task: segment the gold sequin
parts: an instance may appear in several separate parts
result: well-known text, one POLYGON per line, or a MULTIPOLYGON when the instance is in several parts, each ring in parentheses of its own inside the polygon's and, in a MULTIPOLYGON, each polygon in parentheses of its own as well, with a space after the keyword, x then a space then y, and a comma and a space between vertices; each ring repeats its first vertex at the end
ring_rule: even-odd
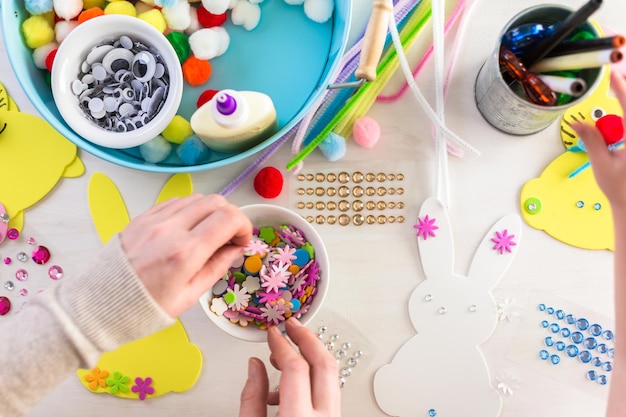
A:
POLYGON ((362 182, 364 178, 364 174, 358 171, 357 171, 352 174, 352 181, 357 184, 362 182))
POLYGON ((355 186, 352 190, 352 195, 355 197, 362 197, 364 193, 364 191, 363 187, 359 186, 355 186))
POLYGON ((405 206, 406 205, 402 202, 398 202, 397 204, 397 208, 399 209, 403 209, 405 206))
POLYGON ((305 207, 305 203, 303 202, 298 202, 297 204, 297 208, 300 209, 304 209, 305 207))
POLYGON ((323 182, 325 179, 325 175, 322 173, 317 173, 315 176, 315 180, 318 182, 323 182))
POLYGON ((394 209, 395 205, 395 203, 393 202, 389 202, 387 205, 388 208, 390 209, 394 209))
POLYGON ((374 187, 367 187, 365 192, 367 196, 374 196, 376 193, 376 191, 374 187))
POLYGON ((309 209, 313 209, 314 207, 314 203, 312 202, 307 202, 306 204, 306 208, 309 209))
POLYGON ((316 197, 317 196, 324 196, 325 192, 325 189, 322 187, 317 187, 315 190, 316 197))
POLYGON ((350 175, 346 172, 340 172, 338 175, 338 179, 340 183, 347 183, 350 179, 350 175))
POLYGON ((376 208, 379 210, 384 210, 386 208, 386 204, 385 201, 380 201, 376 204, 376 208))
POLYGON ((336 195, 337 191, 336 188, 332 187, 330 187, 326 190, 326 194, 331 197, 336 195))
POLYGON ((395 218, 394 216, 389 216, 387 219, 388 222, 390 223, 394 223, 396 219, 395 218))
POLYGON ((305 189, 303 188, 298 188, 297 193, 299 195, 304 195, 305 193, 305 189))
POLYGON ((311 173, 307 174, 306 173, 306 177, 307 181, 312 181, 314 178, 313 174, 309 174, 311 173))
POLYGON ((404 223, 405 219, 404 216, 398 216, 397 219, 398 223, 404 223))
POLYGON ((331 183, 335 181, 336 181, 337 175, 333 173, 330 173, 326 175, 326 181, 331 182, 331 183))
POLYGON ((404 180, 404 175, 402 174, 397 174, 396 177, 397 180, 400 181, 404 180))
POLYGON ((371 225, 375 223, 376 221, 376 220, 375 216, 371 215, 367 215, 365 220, 367 224, 371 225))
POLYGON ((396 190, 393 188, 389 188, 388 190, 388 194, 390 195, 394 195, 396 190))
POLYGON ((306 194, 309 195, 313 195, 314 193, 314 189, 312 188, 307 188, 306 190, 306 194))
POLYGON ((326 220, 328 224, 332 225, 336 223, 337 219, 336 216, 332 215, 329 215, 326 220))
POLYGON ((404 193, 404 189, 402 188, 398 188, 396 191, 397 194, 399 195, 403 195, 404 193))
POLYGON ((349 210, 350 208, 350 203, 346 200, 340 200, 338 204, 338 208, 341 212, 345 212, 349 210))
POLYGON ((381 224, 385 224, 387 219, 386 220, 386 216, 382 215, 379 215, 377 218, 378 223, 381 224))
POLYGON ((375 181, 376 177, 375 174, 374 174, 370 172, 366 174, 365 178, 367 182, 371 182, 375 181))
POLYGON ((305 175, 303 174, 298 174, 297 178, 299 182, 300 181, 304 181, 305 179, 305 175))
POLYGON ((376 208, 376 204, 375 202, 370 200, 365 203, 365 206, 367 210, 374 210, 376 208))
POLYGON ((341 186, 338 190, 338 195, 341 197, 347 197, 350 195, 350 191, 349 187, 345 186, 341 186))
POLYGON ((363 202, 360 200, 356 200, 352 202, 352 207, 353 211, 358 212, 363 210, 364 206, 363 202))
POLYGON ((349 225, 350 223, 350 218, 347 214, 343 214, 339 216, 338 221, 340 225, 345 226, 349 225))
POLYGON ((355 214, 352 219, 353 224, 354 224, 357 226, 359 226, 363 224, 364 222, 364 216, 361 214, 355 214))
POLYGON ((308 216, 307 215, 306 220, 309 223, 313 223, 314 221, 314 220, 313 216, 308 216))
POLYGON ((325 206, 325 203, 322 201, 318 201, 315 206, 317 210, 324 210, 325 206))
POLYGON ((384 182, 386 179, 386 175, 383 173, 378 173, 376 177, 379 182, 384 182))
POLYGON ((386 195, 387 189, 384 187, 378 187, 377 191, 377 195, 382 196, 386 195))
POLYGON ((325 222, 325 217, 322 215, 318 215, 315 220, 317 224, 324 224, 325 222))
POLYGON ((337 203, 334 201, 328 201, 326 205, 326 208, 331 211, 336 209, 337 207, 337 203))
POLYGON ((393 174, 389 174, 388 173, 387 178, 390 181, 394 181, 395 179, 395 175, 393 174))

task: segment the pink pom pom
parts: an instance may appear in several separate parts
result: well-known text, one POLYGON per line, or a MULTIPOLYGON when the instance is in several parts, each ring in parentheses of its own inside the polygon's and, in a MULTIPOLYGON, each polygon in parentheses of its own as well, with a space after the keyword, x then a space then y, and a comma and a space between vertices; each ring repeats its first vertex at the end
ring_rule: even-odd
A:
POLYGON ((353 136, 356 143, 362 147, 371 148, 378 142, 381 132, 380 125, 373 119, 369 117, 361 117, 354 122, 353 129, 353 136))

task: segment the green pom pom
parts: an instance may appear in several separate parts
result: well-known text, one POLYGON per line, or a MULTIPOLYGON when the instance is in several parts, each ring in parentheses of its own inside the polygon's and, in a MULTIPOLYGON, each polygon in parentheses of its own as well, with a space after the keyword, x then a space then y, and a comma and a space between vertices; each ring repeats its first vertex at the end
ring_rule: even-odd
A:
POLYGON ((189 44, 189 40, 187 35, 181 32, 174 31, 166 35, 166 37, 172 46, 181 64, 184 63, 191 54, 191 49, 189 44))

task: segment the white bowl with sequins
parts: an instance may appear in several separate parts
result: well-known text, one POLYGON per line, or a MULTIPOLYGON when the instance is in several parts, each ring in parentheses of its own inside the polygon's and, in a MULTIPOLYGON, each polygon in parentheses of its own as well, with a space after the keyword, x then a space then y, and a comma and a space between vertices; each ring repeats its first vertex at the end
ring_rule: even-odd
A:
MULTIPOLYGON (((255 204, 241 207, 242 211, 248 216, 255 228, 270 226, 276 229, 285 224, 292 225, 301 231, 306 239, 315 248, 315 259, 319 266, 319 279, 316 284, 317 291, 307 311, 299 319, 303 326, 309 324, 322 306, 328 292, 330 273, 329 260, 326 248, 320 236, 312 225, 298 214, 288 209, 279 206, 267 204, 255 204)), ((201 296, 199 302, 207 317, 219 328, 228 334, 242 340, 256 342, 265 342, 267 338, 267 331, 261 329, 252 322, 245 327, 232 322, 222 315, 218 315, 209 309, 214 296, 211 289, 201 296)), ((278 326, 283 329, 284 322, 278 326)))
POLYGON ((124 15, 104 15, 85 21, 72 30, 60 44, 53 64, 51 82, 54 101, 62 117, 69 127, 84 139, 98 145, 110 148, 123 149, 138 146, 161 134, 178 111, 183 91, 183 79, 181 65, 173 48, 164 35, 148 23, 138 18, 124 15))

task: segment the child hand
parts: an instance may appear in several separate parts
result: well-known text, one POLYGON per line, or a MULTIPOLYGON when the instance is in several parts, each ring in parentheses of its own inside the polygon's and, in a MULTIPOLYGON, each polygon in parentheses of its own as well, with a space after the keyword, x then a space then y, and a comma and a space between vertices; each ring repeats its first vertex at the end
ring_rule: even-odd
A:
MULTIPOLYGON (((596 181, 601 189, 605 194, 614 209, 619 207, 626 209, 626 183, 623 182, 626 177, 626 149, 623 147, 609 151, 602 136, 596 127, 588 124, 577 123, 572 126, 583 142, 587 152, 594 174, 596 181)), ((621 104, 622 108, 626 110, 626 80, 616 72, 611 72, 611 86, 621 104)))

